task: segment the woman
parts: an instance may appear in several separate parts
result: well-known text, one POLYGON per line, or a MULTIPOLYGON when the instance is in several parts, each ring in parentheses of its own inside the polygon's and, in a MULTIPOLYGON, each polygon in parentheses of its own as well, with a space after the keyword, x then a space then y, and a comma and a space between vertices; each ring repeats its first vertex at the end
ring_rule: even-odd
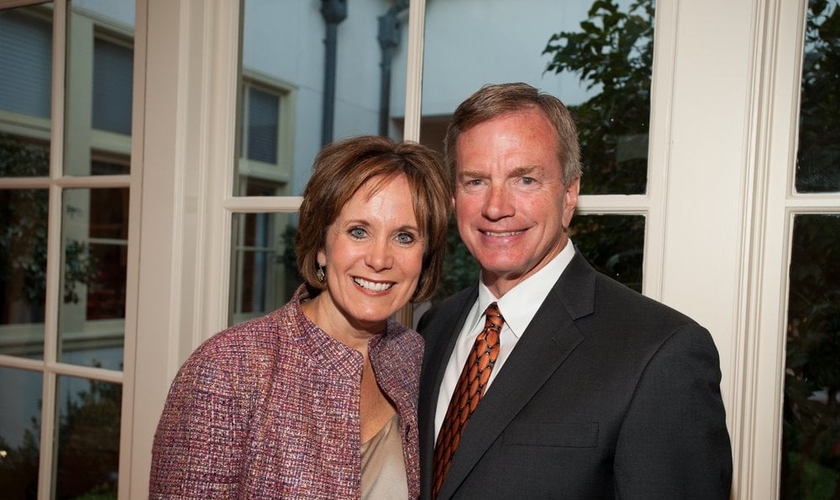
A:
POLYGON ((171 388, 154 440, 149 498, 255 498, 394 499, 419 497, 419 474, 416 405, 423 342, 417 333, 389 318, 408 302, 428 299, 441 277, 450 197, 445 170, 434 151, 414 143, 395 143, 383 137, 363 136, 327 145, 316 158, 313 174, 304 192, 296 244, 298 270, 305 281, 286 305, 265 316, 221 331, 198 348, 181 368, 171 388))

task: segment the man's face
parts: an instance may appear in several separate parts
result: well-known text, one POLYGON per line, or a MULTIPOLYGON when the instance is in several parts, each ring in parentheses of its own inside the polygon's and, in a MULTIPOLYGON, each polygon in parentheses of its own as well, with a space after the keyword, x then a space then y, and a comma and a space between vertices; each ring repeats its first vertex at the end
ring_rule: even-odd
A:
POLYGON ((571 220, 578 197, 579 178, 566 187, 562 180, 562 169, 557 154, 556 138, 548 119, 536 108, 503 115, 462 132, 458 140, 454 203, 459 232, 467 248, 481 264, 483 282, 499 297, 523 280, 540 269, 562 250, 568 240, 565 230, 571 220))

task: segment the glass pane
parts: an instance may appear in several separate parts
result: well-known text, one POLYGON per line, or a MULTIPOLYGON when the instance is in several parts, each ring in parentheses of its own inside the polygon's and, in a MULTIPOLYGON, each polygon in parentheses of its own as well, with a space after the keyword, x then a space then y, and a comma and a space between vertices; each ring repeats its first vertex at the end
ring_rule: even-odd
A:
POLYGON ((388 99, 383 99, 390 87, 382 87, 384 47, 377 43, 379 17, 387 12, 393 2, 378 0, 327 0, 315 2, 280 2, 272 0, 245 0, 242 30, 242 97, 237 129, 242 136, 238 142, 243 150, 237 154, 235 194, 247 197, 249 190, 241 187, 256 180, 277 182, 281 187, 278 195, 299 195, 308 180, 314 157, 323 144, 347 136, 378 133, 380 114, 387 113, 388 99))
POLYGON ((791 260, 789 270, 789 293, 784 403, 782 477, 780 498, 784 500, 815 499, 832 499, 840 497, 840 371, 837 364, 840 359, 840 261, 837 254, 840 237, 840 215, 797 215, 794 220, 791 260))
POLYGON ((51 96, 52 28, 52 9, 44 7, 27 7, 0 11, 0 177, 14 177, 45 176, 49 174, 49 151, 51 96))
POLYGON ((94 153, 95 157, 91 162, 91 173, 94 175, 124 175, 130 173, 130 160, 126 157, 120 157, 104 154, 98 154, 94 153))
POLYGON ((232 241, 234 241, 233 261, 232 265, 234 276, 230 299, 231 312, 230 325, 265 314, 283 305, 291 296, 302 281, 297 274, 294 247, 294 237, 297 227, 292 225, 293 214, 277 213, 234 214, 232 241))
POLYGON ((133 68, 133 48, 106 40, 95 38, 94 45, 92 124, 93 128, 129 135, 131 131, 131 115, 133 68))
POLYGON ((133 77, 133 44, 134 0, 116 0, 109 2, 89 0, 72 0, 66 38, 67 56, 65 91, 69 97, 65 103, 65 127, 64 170, 67 175, 82 176, 128 173, 131 137, 133 77), (118 171, 101 168, 103 159, 111 156, 127 158, 117 163, 124 168, 118 171))
POLYGON ((272 164, 277 164, 278 133, 279 105, 279 96, 251 88, 248 93, 248 127, 246 132, 248 140, 247 158, 272 164))
MULTIPOLYGON (((52 19, 52 10, 41 7, 29 7, 0 11, 0 110, 9 111, 30 117, 34 117, 49 120, 51 105, 52 19)), ((49 129, 48 121, 44 126, 49 129)))
POLYGON ((457 105, 476 90, 488 83, 525 82, 559 98, 571 109, 579 128, 584 172, 581 190, 582 194, 640 194, 646 191, 654 10, 654 0, 575 0, 525 0, 517 2, 494 1, 488 2, 462 1, 428 2, 426 9, 421 142, 441 149, 447 122, 457 105))
POLYGON ((48 208, 48 190, 0 190, 0 353, 41 359, 43 355, 44 325, 46 290, 47 230, 48 208))
POLYGON ((121 385, 99 381, 68 377, 59 377, 56 403, 58 408, 55 490, 54 498, 107 500, 117 498, 120 423, 121 419, 121 385))
POLYGON ((40 450, 40 416, 42 385, 42 377, 40 373, 0 367, 0 403, 3 409, 0 413, 0 490, 3 498, 14 499, 23 499, 36 498, 40 450))
POLYGON ((62 246, 64 250, 62 294, 59 331, 60 335, 59 356, 63 362, 121 370, 123 353, 129 194, 127 188, 73 189, 64 191, 62 246))
POLYGON ((571 222, 570 236, 574 244, 596 269, 635 290, 642 293, 645 220, 644 216, 634 215, 576 215, 571 222))
POLYGON ((840 94, 840 27, 840 2, 836 0, 808 2, 801 94, 799 126, 799 145, 796 170, 796 189, 800 192, 840 192, 840 94))

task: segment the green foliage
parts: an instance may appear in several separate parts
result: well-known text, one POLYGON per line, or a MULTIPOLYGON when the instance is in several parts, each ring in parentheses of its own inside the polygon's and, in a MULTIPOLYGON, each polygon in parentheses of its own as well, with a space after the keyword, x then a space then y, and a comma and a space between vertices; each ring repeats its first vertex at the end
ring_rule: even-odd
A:
MULTIPOLYGON (((0 190, 0 304, 7 305, 17 301, 25 303, 30 316, 23 322, 37 323, 44 321, 44 307, 46 295, 46 275, 48 201, 49 192, 45 189, 16 189, 12 190, 0 190)), ((45 146, 27 142, 7 134, 0 134, 0 177, 30 177, 47 175, 49 168, 49 155, 45 146)), ((97 269, 97 263, 92 259, 87 243, 70 239, 65 246, 63 297, 65 303, 77 303, 79 299, 78 286, 87 285, 97 269)), ((70 218, 85 215, 77 208, 68 206, 65 211, 70 218)), ((5 318, 5 311, 0 311, 0 321, 11 322, 9 318, 5 318)))
POLYGON ((578 215, 573 219, 569 234, 578 249, 597 270, 641 293, 642 289, 642 279, 645 217, 636 215, 578 215))
POLYGON ((122 385, 90 380, 88 384, 88 389, 77 393, 75 398, 68 399, 62 418, 59 432, 58 465, 56 482, 62 497, 74 500, 117 499, 117 473, 119 465, 119 445, 122 385))
POLYGON ((588 13, 588 19, 580 23, 580 32, 562 32, 552 35, 542 53, 553 56, 545 71, 557 73, 568 72, 579 75, 586 88, 597 93, 584 103, 569 108, 578 126, 585 175, 581 187, 582 194, 640 194, 646 192, 647 170, 647 151, 650 108, 650 91, 653 50, 653 30, 654 0, 638 0, 630 5, 627 12, 621 11, 616 3, 610 0, 595 0, 588 13))
MULTIPOLYGON (((781 499, 827 500, 840 498, 840 371, 837 367, 840 356, 840 246, 840 215, 800 215, 795 217, 790 268, 788 325, 783 420, 783 459, 781 479, 781 499)), ((835 192, 840 190, 840 48, 840 5, 837 1, 811 0, 808 7, 800 103, 799 148, 797 154, 796 187, 799 192, 835 192)))
POLYGON ((840 372, 837 361, 840 357, 840 248, 837 244, 840 239, 840 215, 803 215, 795 217, 790 275, 789 320, 788 324, 783 431, 785 458, 782 465, 782 499, 835 499, 840 497, 840 397, 840 372))
POLYGON ((810 0, 805 36, 805 49, 801 90, 799 134, 799 145, 797 160, 796 189, 801 192, 827 192, 840 190, 840 90, 840 14, 837 0, 810 0))
MULTIPOLYGON (((6 305, 15 302, 19 304, 18 316, 26 307, 30 322, 43 322, 44 316, 46 268, 48 190, 20 189, 16 190, 0 190, 0 304, 6 305)), ((0 134, 0 177, 18 177, 42 175, 48 172, 49 156, 44 147, 24 142, 5 134, 0 134)), ((5 310, 0 310, 0 321, 10 322, 5 310)))

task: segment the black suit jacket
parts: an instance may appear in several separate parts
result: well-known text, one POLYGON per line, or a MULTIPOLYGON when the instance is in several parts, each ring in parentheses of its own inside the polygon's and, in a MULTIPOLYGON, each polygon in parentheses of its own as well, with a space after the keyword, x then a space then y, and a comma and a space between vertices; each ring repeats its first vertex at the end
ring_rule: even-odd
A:
MULTIPOLYGON (((719 356, 709 332, 690 318, 599 274, 577 252, 525 331, 468 422, 437 499, 608 499, 637 500, 729 499, 732 470, 731 449, 720 392, 719 356)), ((440 384, 456 338, 477 295, 477 285, 448 298, 423 316, 418 327, 426 341, 419 404, 422 499, 429 499, 435 438, 434 421, 440 384)))

